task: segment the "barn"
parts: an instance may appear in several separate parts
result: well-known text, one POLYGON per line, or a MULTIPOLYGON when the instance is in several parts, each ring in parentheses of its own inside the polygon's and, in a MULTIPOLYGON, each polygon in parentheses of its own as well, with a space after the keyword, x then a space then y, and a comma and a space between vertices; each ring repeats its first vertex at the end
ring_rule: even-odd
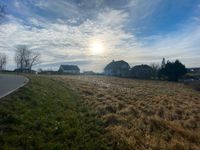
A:
POLYGON ((59 73, 64 74, 80 74, 80 70, 78 66, 74 65, 61 65, 58 71, 59 73))

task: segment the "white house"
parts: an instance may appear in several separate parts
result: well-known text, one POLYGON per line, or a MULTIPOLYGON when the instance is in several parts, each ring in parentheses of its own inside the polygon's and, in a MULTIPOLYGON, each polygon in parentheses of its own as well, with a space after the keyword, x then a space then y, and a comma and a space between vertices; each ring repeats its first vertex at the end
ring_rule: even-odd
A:
POLYGON ((105 75, 112 76, 120 76, 124 77, 129 75, 129 71, 130 67, 128 63, 122 60, 118 61, 114 61, 114 59, 112 62, 107 65, 104 69, 104 71, 105 75))

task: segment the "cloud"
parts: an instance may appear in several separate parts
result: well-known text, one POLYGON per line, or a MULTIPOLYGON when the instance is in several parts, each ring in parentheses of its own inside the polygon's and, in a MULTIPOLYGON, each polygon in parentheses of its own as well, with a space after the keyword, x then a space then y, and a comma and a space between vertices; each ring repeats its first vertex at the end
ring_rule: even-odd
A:
MULTIPOLYGON (((87 70, 102 71, 105 65, 114 59, 119 60, 123 59, 127 61, 132 65, 136 64, 158 62, 164 57, 174 59, 178 58, 189 66, 195 66, 199 65, 199 46, 200 36, 199 19, 198 15, 192 15, 193 21, 181 23, 178 30, 169 32, 164 34, 156 34, 150 31, 148 35, 144 34, 147 28, 152 26, 156 22, 154 18, 155 14, 162 13, 164 8, 161 0, 126 0, 122 1, 118 0, 114 2, 110 0, 85 0, 76 2, 72 0, 67 1, 61 0, 57 1, 51 0, 47 1, 43 0, 38 1, 34 0, 23 1, 15 0, 13 4, 15 10, 7 15, 7 22, 0 25, 0 51, 6 53, 9 57, 9 65, 13 70, 14 64, 14 52, 17 45, 25 44, 29 46, 31 50, 41 52, 41 63, 38 67, 54 66, 54 68, 58 67, 60 63, 77 63, 82 70, 87 70), (93 41, 101 41, 105 50, 103 54, 95 56, 90 52, 89 47, 93 41)), ((196 14, 199 14, 199 7, 197 6, 196 14)))
POLYGON ((191 22, 190 24, 186 24, 182 26, 182 28, 178 31, 161 36, 162 35, 150 37, 145 40, 150 41, 150 45, 148 41, 147 43, 149 44, 143 45, 143 49, 148 49, 148 52, 149 50, 151 56, 148 57, 152 60, 155 61, 159 61, 162 57, 166 57, 167 59, 172 60, 179 59, 189 67, 199 66, 200 52, 199 50, 200 44, 198 41, 200 41, 200 28, 198 23, 191 22), (157 58, 159 59, 151 59, 152 57, 153 56, 157 56, 157 58))
POLYGON ((33 50, 38 51, 42 54, 41 61, 43 63, 53 63, 67 61, 90 61, 92 67, 96 70, 102 69, 104 64, 103 63, 111 60, 110 54, 114 58, 120 56, 122 52, 126 50, 126 47, 129 47, 128 42, 136 43, 133 35, 124 31, 123 28, 126 23, 128 17, 127 13, 120 10, 106 9, 104 11, 99 13, 96 19, 93 20, 87 19, 82 24, 75 26, 66 23, 69 21, 64 20, 61 22, 53 23, 47 20, 39 20, 36 18, 29 18, 29 22, 25 24, 16 18, 12 16, 12 21, 8 23, 1 25, 0 32, 2 37, 0 40, 0 50, 9 53, 13 53, 17 45, 24 44, 29 46, 33 50), (90 53, 89 48, 90 43, 96 39, 102 41, 106 50, 104 54, 100 56, 94 56, 90 53), (96 60, 102 67, 96 66, 97 69, 93 67, 96 60), (125 48, 121 50, 120 46, 125 48))
POLYGON ((35 6, 46 11, 48 11, 48 13, 58 16, 66 17, 70 17, 75 15, 79 15, 78 8, 77 9, 76 5, 72 5, 74 4, 67 1, 61 0, 58 1, 60 2, 53 0, 49 0, 47 3, 46 0, 42 0, 38 2, 35 2, 34 4, 35 6))

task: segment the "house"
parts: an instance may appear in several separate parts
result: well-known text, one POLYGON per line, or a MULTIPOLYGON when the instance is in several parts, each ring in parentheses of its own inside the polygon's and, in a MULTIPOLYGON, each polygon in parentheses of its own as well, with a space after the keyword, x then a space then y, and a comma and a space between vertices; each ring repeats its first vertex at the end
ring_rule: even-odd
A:
POLYGON ((74 65, 61 65, 58 71, 59 73, 64 74, 80 74, 80 70, 78 66, 74 65))
POLYGON ((58 74, 58 71, 48 70, 41 70, 37 73, 39 74, 52 75, 58 74))
POLYGON ((104 69, 104 74, 110 76, 118 76, 127 77, 129 75, 129 71, 130 67, 128 63, 122 60, 118 61, 114 61, 114 60, 108 64, 104 69))
POLYGON ((189 68, 187 69, 189 73, 200 73, 200 68, 189 68))
POLYGON ((23 73, 31 73, 35 74, 36 71, 34 70, 29 69, 31 68, 26 67, 24 68, 20 68, 14 69, 14 72, 23 73))
POLYGON ((150 79, 152 75, 153 71, 153 70, 150 66, 146 65, 136 65, 138 66, 133 66, 135 67, 131 68, 130 72, 130 76, 136 78, 146 79, 150 79))
POLYGON ((85 71, 84 70, 83 75, 96 75, 96 73, 92 71, 85 71))

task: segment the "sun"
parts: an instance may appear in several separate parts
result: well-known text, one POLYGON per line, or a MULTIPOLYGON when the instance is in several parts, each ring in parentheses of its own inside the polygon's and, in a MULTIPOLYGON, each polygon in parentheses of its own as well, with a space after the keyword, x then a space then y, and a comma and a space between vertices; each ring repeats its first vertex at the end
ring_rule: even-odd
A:
POLYGON ((102 43, 99 41, 95 41, 93 42, 92 42, 90 46, 90 50, 93 55, 99 55, 103 53, 104 52, 104 48, 102 43))

